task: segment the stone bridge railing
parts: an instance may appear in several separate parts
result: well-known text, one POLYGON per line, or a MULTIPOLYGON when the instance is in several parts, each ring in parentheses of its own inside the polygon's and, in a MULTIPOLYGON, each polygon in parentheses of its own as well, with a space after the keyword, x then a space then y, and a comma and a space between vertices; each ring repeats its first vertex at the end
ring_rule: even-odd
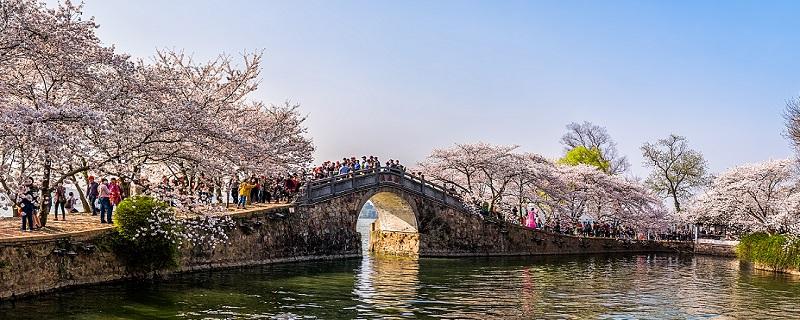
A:
POLYGON ((304 191, 297 200, 298 203, 306 205, 314 204, 335 197, 355 192, 387 186, 401 189, 407 192, 433 200, 461 210, 465 208, 462 200, 444 188, 399 169, 384 167, 357 171, 349 174, 311 181, 306 184, 304 191))

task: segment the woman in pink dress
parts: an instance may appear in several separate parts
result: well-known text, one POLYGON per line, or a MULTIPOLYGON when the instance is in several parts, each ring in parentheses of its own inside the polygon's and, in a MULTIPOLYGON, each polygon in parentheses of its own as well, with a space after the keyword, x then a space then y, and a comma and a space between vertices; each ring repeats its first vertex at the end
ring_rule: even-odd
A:
POLYGON ((528 215, 526 223, 526 227, 536 229, 536 218, 535 209, 531 210, 528 210, 528 215))

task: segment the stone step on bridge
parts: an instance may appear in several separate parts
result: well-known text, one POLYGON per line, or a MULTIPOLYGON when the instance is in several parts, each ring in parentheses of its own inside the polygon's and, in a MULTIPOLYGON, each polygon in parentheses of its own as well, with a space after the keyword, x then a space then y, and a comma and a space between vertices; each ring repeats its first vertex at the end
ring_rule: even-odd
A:
POLYGON ((371 225, 369 250, 373 253, 412 256, 462 256, 572 254, 630 252, 661 252, 692 251, 692 242, 638 241, 572 236, 540 231, 500 221, 489 220, 468 210, 462 199, 436 184, 396 168, 376 168, 309 182, 296 202, 298 212, 309 219, 313 228, 321 228, 321 233, 316 236, 328 239, 329 248, 341 246, 348 251, 360 247, 360 235, 355 231, 359 213, 366 202, 371 201, 378 214, 378 219, 371 225))

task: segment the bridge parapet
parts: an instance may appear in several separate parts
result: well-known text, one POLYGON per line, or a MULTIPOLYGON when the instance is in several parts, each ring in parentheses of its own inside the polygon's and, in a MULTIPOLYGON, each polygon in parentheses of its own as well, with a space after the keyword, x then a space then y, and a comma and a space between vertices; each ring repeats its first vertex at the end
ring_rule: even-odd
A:
POLYGON ((450 193, 443 187, 399 169, 383 167, 357 171, 349 174, 311 181, 306 185, 304 196, 297 200, 300 204, 311 205, 331 198, 364 190, 387 186, 401 189, 407 192, 462 210, 464 209, 464 203, 462 199, 450 193))

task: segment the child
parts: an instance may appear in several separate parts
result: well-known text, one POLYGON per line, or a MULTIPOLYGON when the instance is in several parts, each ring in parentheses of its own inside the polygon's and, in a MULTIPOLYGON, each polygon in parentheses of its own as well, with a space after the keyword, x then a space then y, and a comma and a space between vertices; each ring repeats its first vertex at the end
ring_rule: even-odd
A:
POLYGON ((66 203, 66 209, 71 213, 76 213, 77 211, 74 207, 76 202, 76 198, 74 196, 73 192, 69 192, 68 197, 66 203))

